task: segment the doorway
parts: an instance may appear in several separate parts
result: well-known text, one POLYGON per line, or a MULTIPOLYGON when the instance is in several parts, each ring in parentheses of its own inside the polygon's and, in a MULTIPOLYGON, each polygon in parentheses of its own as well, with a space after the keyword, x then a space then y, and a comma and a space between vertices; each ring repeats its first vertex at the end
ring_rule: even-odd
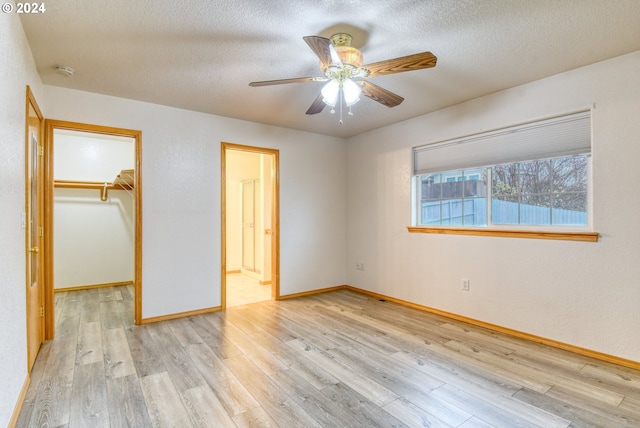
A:
POLYGON ((221 155, 222 177, 222 293, 221 300, 223 308, 272 299, 279 299, 279 150, 222 143, 221 155))
POLYGON ((141 320, 141 228, 141 131, 61 121, 46 120, 46 177, 45 214, 46 263, 45 312, 46 338, 53 338, 55 327, 55 292, 87 290, 113 290, 115 295, 122 295, 116 287, 127 287, 126 295, 133 294, 132 323, 139 324, 141 320))

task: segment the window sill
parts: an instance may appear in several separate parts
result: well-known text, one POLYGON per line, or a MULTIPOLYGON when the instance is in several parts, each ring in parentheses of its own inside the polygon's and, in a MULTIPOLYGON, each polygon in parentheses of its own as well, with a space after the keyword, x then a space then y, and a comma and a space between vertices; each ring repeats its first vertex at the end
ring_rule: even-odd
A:
POLYGON ((407 229, 411 233, 446 234, 461 235, 484 236, 501 237, 539 239, 562 240, 590 242, 597 242, 599 237, 598 232, 569 232, 547 231, 515 230, 485 229, 474 228, 424 227, 418 227, 408 226, 407 229))

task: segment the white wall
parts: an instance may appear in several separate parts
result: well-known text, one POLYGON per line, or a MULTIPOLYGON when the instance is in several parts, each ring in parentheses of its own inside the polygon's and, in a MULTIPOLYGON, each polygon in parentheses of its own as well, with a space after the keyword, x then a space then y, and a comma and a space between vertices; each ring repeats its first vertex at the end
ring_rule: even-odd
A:
POLYGON ((491 95, 352 138, 348 142, 348 283, 357 287, 551 339, 633 360, 640 361, 640 249, 640 228, 637 163, 640 155, 640 51, 491 95), (592 126, 594 229, 601 234, 600 242, 594 243, 447 235, 409 234, 406 229, 411 220, 411 149, 415 146, 587 108, 593 105, 592 126), (461 278, 471 279, 470 292, 461 291, 461 278), (355 270, 355 262, 365 263, 365 271, 355 270))
POLYGON ((216 306, 220 305, 221 258, 220 225, 220 145, 222 141, 246 145, 280 149, 281 229, 281 291, 283 295, 344 284, 346 275, 346 151, 344 140, 146 103, 44 85, 48 118, 142 130, 142 140, 143 294, 142 317, 146 318, 216 306))
MULTIPOLYGON (((100 199, 100 190, 56 188, 54 194, 54 288, 64 288, 134 281, 134 248, 135 236, 134 195, 131 190, 108 190, 106 202, 100 199)), ((53 176, 55 180, 112 182, 121 170, 134 169, 135 157, 135 140, 130 137, 119 137, 63 130, 54 130, 53 176)))
POLYGON ((18 15, 1 13, 0 18, 0 57, 2 61, 0 68, 0 95, 2 102, 0 106, 0 359, 2 366, 0 373, 0 426, 7 426, 22 387, 27 377, 26 328, 25 230, 21 228, 21 216, 25 209, 25 119, 26 85, 30 86, 42 109, 42 86, 25 36, 18 15))
POLYGON ((54 141, 53 174, 55 180, 112 182, 122 170, 134 169, 135 163, 135 138, 129 137, 106 135, 89 132, 74 131, 62 129, 54 129, 54 141))
POLYGON ((107 201, 100 201, 100 191, 92 189, 78 189, 56 188, 54 194, 54 288, 60 288, 128 282, 134 281, 134 244, 135 240, 133 195, 123 190, 109 190, 107 201))

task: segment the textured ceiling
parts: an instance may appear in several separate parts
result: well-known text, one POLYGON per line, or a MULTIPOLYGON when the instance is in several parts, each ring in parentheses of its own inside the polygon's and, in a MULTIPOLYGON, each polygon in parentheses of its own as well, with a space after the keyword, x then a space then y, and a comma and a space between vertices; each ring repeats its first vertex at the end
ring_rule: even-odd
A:
POLYGON ((640 0, 297 0, 293 1, 235 0, 114 0, 99 2, 92 0, 57 0, 46 2, 45 14, 20 15, 41 77, 45 84, 111 95, 334 136, 347 137, 450 106, 474 98, 640 49, 640 0), (307 35, 329 36, 340 27, 350 28, 366 64, 429 50, 439 58, 435 68, 373 78, 372 82, 405 97, 405 102, 391 109, 365 98, 354 106, 354 116, 347 116, 342 126, 328 108, 313 116, 304 114, 323 86, 318 82, 249 88, 250 81, 321 75, 317 58, 301 38, 307 35), (54 65, 67 65, 76 69, 73 78, 56 74, 54 65))

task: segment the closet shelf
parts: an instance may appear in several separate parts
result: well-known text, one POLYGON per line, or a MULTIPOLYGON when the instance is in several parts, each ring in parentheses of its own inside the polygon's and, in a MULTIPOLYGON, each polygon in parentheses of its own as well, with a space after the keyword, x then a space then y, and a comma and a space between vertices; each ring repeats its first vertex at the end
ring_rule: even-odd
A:
POLYGON ((128 170, 122 170, 117 176, 113 183, 114 186, 119 186, 126 189, 134 189, 134 172, 133 168, 128 170))

